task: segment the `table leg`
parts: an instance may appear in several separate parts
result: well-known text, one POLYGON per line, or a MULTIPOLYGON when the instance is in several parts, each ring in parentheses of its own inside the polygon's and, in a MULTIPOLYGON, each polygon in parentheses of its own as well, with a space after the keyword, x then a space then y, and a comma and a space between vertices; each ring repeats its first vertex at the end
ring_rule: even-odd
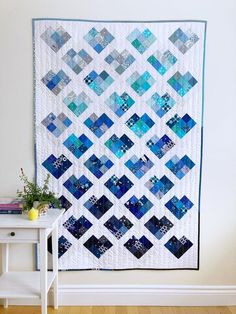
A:
MULTIPOLYGON (((5 243, 3 243, 2 246, 2 273, 4 273, 8 272, 9 258, 9 244, 5 243)), ((8 299, 4 299, 4 308, 8 308, 8 299)))
POLYGON ((52 234, 52 240, 53 262, 53 273, 55 274, 55 278, 53 284, 53 291, 54 305, 54 309, 58 309, 58 226, 57 226, 53 229, 52 234))
POLYGON ((47 263, 47 236, 46 229, 40 229, 40 280, 41 300, 41 313, 43 314, 47 314, 47 263))

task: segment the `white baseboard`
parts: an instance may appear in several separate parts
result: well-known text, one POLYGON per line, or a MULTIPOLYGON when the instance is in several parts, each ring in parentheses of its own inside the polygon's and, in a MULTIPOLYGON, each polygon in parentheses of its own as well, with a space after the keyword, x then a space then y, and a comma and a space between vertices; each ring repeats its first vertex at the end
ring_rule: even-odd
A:
MULTIPOLYGON (((229 306, 236 305, 236 286, 225 286, 173 285, 166 286, 152 285, 61 285, 59 288, 59 304, 62 306, 91 306, 96 305, 101 306, 118 305, 151 306, 229 306)), ((35 305, 40 303, 35 300, 10 300, 9 304, 20 305, 35 305)), ((52 304, 51 296, 49 296, 49 303, 52 304)))

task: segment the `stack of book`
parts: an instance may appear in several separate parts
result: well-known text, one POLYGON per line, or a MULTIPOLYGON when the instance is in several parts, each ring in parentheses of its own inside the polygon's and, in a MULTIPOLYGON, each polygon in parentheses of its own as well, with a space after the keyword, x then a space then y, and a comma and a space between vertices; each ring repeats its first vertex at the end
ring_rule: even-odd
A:
POLYGON ((22 204, 19 199, 7 198, 0 198, 0 214, 22 214, 22 204))

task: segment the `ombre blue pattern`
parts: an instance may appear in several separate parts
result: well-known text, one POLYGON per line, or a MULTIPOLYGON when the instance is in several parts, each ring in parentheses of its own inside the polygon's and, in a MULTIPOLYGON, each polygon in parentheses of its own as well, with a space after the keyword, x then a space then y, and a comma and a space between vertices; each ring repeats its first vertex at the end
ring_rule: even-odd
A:
MULTIPOLYGON (((34 19, 34 72, 36 177, 38 186, 43 186, 47 174, 51 174, 49 187, 59 200, 65 212, 59 224, 59 268, 63 270, 117 269, 198 269, 199 211, 200 196, 198 192, 201 181, 202 127, 204 68, 205 23, 201 21, 96 21, 68 19, 34 19)), ((48 249, 52 253, 52 241, 49 236, 48 249)))

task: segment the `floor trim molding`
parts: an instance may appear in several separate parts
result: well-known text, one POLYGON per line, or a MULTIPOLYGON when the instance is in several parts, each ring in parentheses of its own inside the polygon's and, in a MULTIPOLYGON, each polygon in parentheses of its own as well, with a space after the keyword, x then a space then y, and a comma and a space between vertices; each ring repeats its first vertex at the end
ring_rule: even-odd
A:
MULTIPOLYGON (((182 285, 97 285, 59 285, 59 304, 65 306, 91 306, 100 305, 107 306, 111 305, 158 306, 229 306, 236 305, 236 285, 220 286, 182 285)), ((40 302, 32 299, 30 300, 11 300, 9 304, 20 305, 36 305, 40 302)), ((51 294, 49 297, 49 302, 51 305, 51 294)))

